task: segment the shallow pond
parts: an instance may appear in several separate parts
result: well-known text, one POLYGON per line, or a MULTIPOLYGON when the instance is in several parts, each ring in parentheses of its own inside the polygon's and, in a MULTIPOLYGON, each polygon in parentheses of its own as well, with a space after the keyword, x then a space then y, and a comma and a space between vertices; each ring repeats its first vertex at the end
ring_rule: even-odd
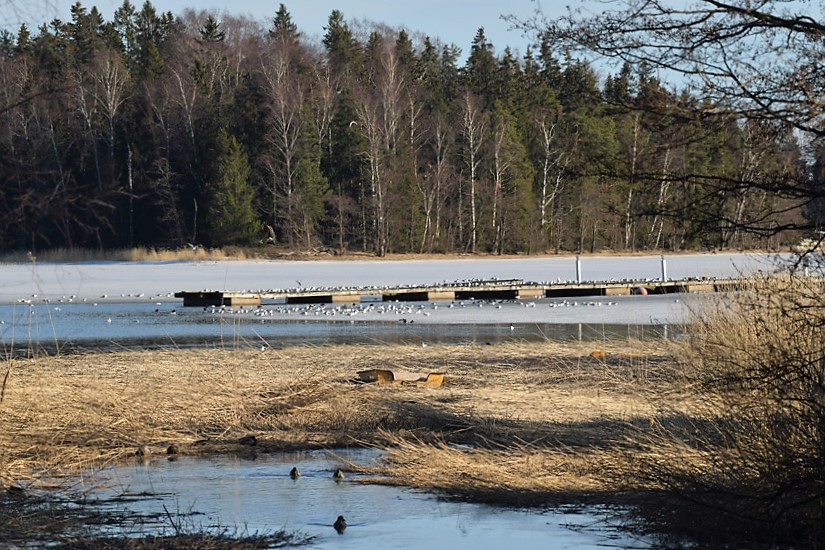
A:
POLYGON ((451 548, 472 546, 477 549, 496 548, 587 548, 620 547, 651 548, 653 543, 624 533, 607 510, 591 509, 586 514, 572 511, 512 509, 444 500, 433 495, 396 487, 358 483, 358 475, 350 474, 342 481, 333 480, 332 473, 342 462, 342 458, 361 464, 377 458, 376 452, 367 450, 343 450, 333 454, 322 451, 261 455, 251 458, 228 457, 204 458, 181 457, 172 461, 162 457, 137 464, 104 469, 95 477, 97 488, 89 493, 89 500, 98 506, 138 513, 142 519, 140 532, 173 534, 172 520, 190 530, 207 529, 250 534, 262 534, 282 530, 314 537, 313 548, 451 548), (331 525, 339 515, 344 515, 348 526, 340 536, 331 525), (302 472, 298 479, 290 479, 289 472, 294 465, 302 472))

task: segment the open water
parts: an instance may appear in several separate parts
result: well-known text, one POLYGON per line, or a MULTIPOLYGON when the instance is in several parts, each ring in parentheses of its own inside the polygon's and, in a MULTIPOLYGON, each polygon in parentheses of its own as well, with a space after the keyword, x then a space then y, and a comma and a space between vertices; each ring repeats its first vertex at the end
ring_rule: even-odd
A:
POLYGON ((450 303, 380 303, 351 305, 271 306, 233 310, 210 308, 184 308, 177 302, 32 303, 0 304, 0 339, 6 352, 26 355, 36 350, 115 349, 210 346, 225 348, 262 347, 278 348, 290 345, 369 344, 491 344, 508 341, 638 339, 677 337, 688 310, 684 299, 671 296, 597 298, 571 300, 541 299, 530 301, 466 301, 450 303))
MULTIPOLYGON (((90 501, 103 508, 136 513, 139 519, 131 528, 139 533, 174 534, 173 521, 183 529, 250 534, 272 533, 281 529, 313 538, 312 548, 426 548, 430 550, 462 548, 490 549, 511 548, 653 548, 653 541, 630 535, 622 526, 620 511, 595 508, 587 510, 506 508, 448 500, 425 493, 397 487, 358 483, 358 475, 348 473, 343 481, 333 480, 332 473, 343 459, 367 464, 378 456, 371 450, 340 450, 335 453, 320 451, 244 457, 182 458, 172 461, 162 458, 104 470, 94 480, 99 488, 90 494, 90 501), (346 518, 347 529, 341 535, 331 526, 340 514, 346 518), (302 472, 298 479, 290 479, 289 472, 294 465, 302 472)), ((119 531, 129 533, 129 527, 118 526, 119 531)))

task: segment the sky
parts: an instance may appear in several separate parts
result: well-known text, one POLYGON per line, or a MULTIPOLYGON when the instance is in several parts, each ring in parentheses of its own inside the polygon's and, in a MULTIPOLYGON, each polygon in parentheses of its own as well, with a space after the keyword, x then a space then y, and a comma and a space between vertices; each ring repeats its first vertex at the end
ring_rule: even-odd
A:
MULTIPOLYGON (((456 44, 467 54, 479 27, 484 27, 486 37, 500 54, 507 45, 521 57, 532 40, 519 31, 510 29, 511 24, 501 19, 501 15, 513 15, 522 19, 530 18, 539 7, 549 16, 566 14, 566 4, 575 5, 578 0, 507 0, 415 0, 399 1, 377 0, 283 0, 284 4, 302 33, 309 38, 322 36, 330 13, 335 9, 340 10, 350 25, 363 19, 386 24, 394 28, 404 28, 412 34, 419 31, 443 42, 456 44)), ((231 2, 219 0, 151 0, 157 11, 179 14, 188 8, 205 9, 237 15, 245 15, 260 21, 270 21, 274 16, 282 0, 235 0, 231 2)), ((76 0, 0 0, 0 17, 7 27, 19 27, 14 21, 26 21, 31 29, 56 17, 65 21, 70 19, 70 7, 76 0)), ((95 5, 106 20, 111 20, 114 11, 122 4, 122 0, 81 0, 82 5, 88 9, 95 5)), ((144 0, 130 0, 139 8, 144 0)))

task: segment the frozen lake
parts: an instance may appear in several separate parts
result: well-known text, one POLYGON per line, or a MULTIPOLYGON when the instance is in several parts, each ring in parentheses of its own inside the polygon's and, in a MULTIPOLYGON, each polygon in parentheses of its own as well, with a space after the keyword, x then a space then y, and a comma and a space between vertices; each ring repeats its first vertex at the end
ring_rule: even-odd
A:
MULTIPOLYGON (((408 261, 258 261, 103 263, 0 265, 0 333, 5 351, 64 347, 119 349, 164 346, 278 347, 295 343, 401 343, 412 344, 493 343, 510 340, 664 338, 676 335, 691 306, 709 296, 663 295, 497 301, 468 300, 436 303, 378 302, 342 305, 267 305, 258 309, 186 308, 172 294, 182 290, 261 290, 305 287, 411 285, 470 279, 520 279, 539 282, 576 279, 575 257, 557 258, 487 259, 408 261)), ((165 456, 99 472, 90 496, 99 506, 125 507, 141 516, 135 532, 169 533, 170 527, 164 506, 191 528, 237 529, 241 532, 294 531, 314 537, 314 548, 452 548, 551 547, 556 548, 653 547, 657 544, 623 532, 609 511, 592 506, 580 514, 562 510, 524 510, 446 501, 433 495, 392 487, 359 484, 355 476, 339 484, 330 478, 337 459, 323 452, 258 456, 167 460, 165 456), (342 536, 331 525, 339 514, 346 516, 349 526, 342 536), (287 476, 292 465, 304 473, 297 481, 287 476)), ((774 261, 766 255, 729 254, 666 257, 668 277, 672 279, 708 277, 724 278, 775 269, 774 261)), ((661 278, 662 263, 659 256, 581 258, 583 281, 661 278)))
MULTIPOLYGON (((576 279, 576 260, 574 256, 533 258, 421 260, 381 261, 229 261, 189 262, 108 262, 0 264, 0 302, 14 303, 20 300, 44 301, 143 301, 170 300, 176 291, 209 289, 218 290, 250 291, 304 287, 380 286, 404 284, 427 284, 468 279, 520 279, 538 282, 572 281, 576 279)), ((665 256, 668 279, 711 277, 724 278, 774 269, 777 261, 789 257, 760 254, 703 254, 665 256)), ((581 257, 581 275, 583 281, 601 281, 613 279, 640 279, 661 277, 661 256, 581 257)))
MULTIPOLYGON (((220 345, 282 346, 294 343, 487 343, 508 340, 656 337, 685 320, 691 305, 708 297, 701 295, 628 296, 518 301, 458 301, 450 303, 364 303, 351 305, 269 306, 243 309, 186 308, 172 295, 179 290, 260 290, 308 287, 377 286, 405 284, 423 284, 481 278, 520 279, 539 282, 576 279, 576 257, 402 261, 262 261, 39 264, 0 264, 0 335, 6 348, 78 346, 109 347, 220 345)), ((777 257, 756 254, 679 255, 665 258, 668 278, 729 277, 775 269, 777 257)), ((582 279, 596 281, 615 279, 653 279, 661 276, 661 256, 582 257, 582 279)))

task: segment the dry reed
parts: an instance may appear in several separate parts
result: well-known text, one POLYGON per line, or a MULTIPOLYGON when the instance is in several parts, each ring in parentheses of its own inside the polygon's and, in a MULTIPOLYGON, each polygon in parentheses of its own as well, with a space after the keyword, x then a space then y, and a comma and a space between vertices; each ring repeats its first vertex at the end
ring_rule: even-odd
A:
POLYGON ((494 346, 368 346, 296 347, 279 350, 225 349, 103 353, 15 359, 0 408, 0 484, 29 487, 58 482, 65 475, 86 472, 91 467, 133 456, 139 448, 150 455, 163 453, 174 443, 181 453, 256 452, 362 445, 387 449, 384 463, 369 470, 371 481, 402 484, 478 501, 517 505, 626 501, 635 489, 645 488, 635 474, 633 434, 653 428, 656 412, 651 399, 665 393, 680 407, 690 405, 691 396, 683 391, 682 376, 670 358, 667 343, 506 343, 494 346), (444 387, 386 386, 357 383, 356 372, 373 368, 447 372, 444 387), (257 436, 255 448, 239 444, 239 439, 250 434, 257 436))
POLYGON ((18 263, 41 262, 70 263, 96 261, 187 261, 244 260, 250 257, 251 250, 234 247, 224 249, 220 248, 195 247, 187 246, 173 249, 142 247, 100 250, 96 249, 61 248, 39 251, 35 253, 29 252, 6 253, 0 259, 0 263, 18 263))
POLYGON ((388 432, 405 433, 424 439, 448 436, 454 441, 473 441, 481 438, 506 443, 514 438, 526 441, 560 437, 551 425, 593 422, 584 440, 602 438, 597 421, 610 418, 615 424, 646 413, 632 382, 660 368, 652 361, 641 367, 641 360, 623 361, 624 349, 612 352, 615 360, 590 358, 585 350, 574 346, 513 344, 504 346, 384 347, 375 346, 299 347, 280 350, 206 350, 105 353, 17 359, 6 384, 4 401, 0 404, 0 478, 7 484, 36 472, 74 471, 81 466, 133 454, 139 446, 158 453, 174 442, 189 452, 205 452, 255 432, 266 449, 319 447, 381 442, 388 432), (443 389, 388 388, 352 383, 357 371, 370 368, 396 368, 420 371, 447 371, 447 383, 443 389))
POLYGON ((694 536, 711 534, 718 542, 721 533, 738 542, 779 544, 787 542, 809 546, 825 540, 825 332, 825 305, 821 280, 792 276, 781 276, 754 280, 748 289, 725 301, 709 301, 697 314, 680 354, 685 389, 695 395, 689 406, 676 409, 668 399, 658 399, 655 429, 636 434, 632 439, 639 446, 640 478, 646 486, 662 490, 664 495, 682 495, 683 501, 649 510, 651 521, 680 527, 694 536), (704 528, 695 531, 697 522, 704 528))

